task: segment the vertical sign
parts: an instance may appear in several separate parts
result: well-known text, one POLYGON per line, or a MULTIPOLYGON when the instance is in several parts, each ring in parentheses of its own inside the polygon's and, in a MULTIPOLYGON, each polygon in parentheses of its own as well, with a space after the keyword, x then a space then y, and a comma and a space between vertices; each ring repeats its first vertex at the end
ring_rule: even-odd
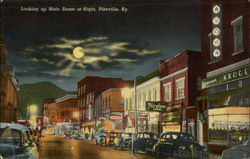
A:
POLYGON ((213 60, 211 61, 220 61, 222 58, 222 35, 221 37, 222 29, 221 21, 222 19, 222 15, 221 4, 217 3, 213 3, 212 6, 212 36, 211 34, 212 42, 212 48, 211 52, 213 60))

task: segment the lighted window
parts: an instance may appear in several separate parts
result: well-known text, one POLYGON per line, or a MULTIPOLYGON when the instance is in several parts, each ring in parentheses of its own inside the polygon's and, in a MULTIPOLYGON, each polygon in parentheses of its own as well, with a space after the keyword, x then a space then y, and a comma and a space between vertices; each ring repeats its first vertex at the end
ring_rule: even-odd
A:
POLYGON ((151 90, 148 90, 148 101, 151 101, 151 90))
POLYGON ((156 101, 157 99, 157 89, 155 87, 153 90, 153 100, 156 101))
POLYGON ((129 101, 129 110, 132 110, 132 98, 130 96, 129 101))
POLYGON ((144 106, 146 101, 146 93, 144 91, 143 96, 143 101, 142 106, 144 106))
POLYGON ((181 79, 176 80, 176 99, 181 99, 185 97, 184 88, 184 86, 185 78, 181 78, 181 79))
POLYGON ((164 101, 169 102, 171 101, 171 83, 168 83, 164 85, 164 101))
POLYGON ((231 25, 233 26, 233 30, 234 46, 234 54, 236 54, 243 51, 243 33, 242 20, 242 16, 239 17, 231 22, 231 25))

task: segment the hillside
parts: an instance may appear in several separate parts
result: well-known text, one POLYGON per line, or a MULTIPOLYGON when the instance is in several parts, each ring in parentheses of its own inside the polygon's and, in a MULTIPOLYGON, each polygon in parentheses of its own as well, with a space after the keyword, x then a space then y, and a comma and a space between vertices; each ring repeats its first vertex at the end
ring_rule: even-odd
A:
POLYGON ((54 84, 49 82, 38 82, 40 83, 28 84, 24 84, 20 85, 20 90, 18 94, 18 98, 19 100, 18 109, 22 116, 25 117, 26 115, 27 105, 30 104, 28 105, 34 104, 38 106, 38 115, 41 115, 42 113, 42 107, 43 99, 48 98, 53 98, 61 95, 67 92, 54 84))

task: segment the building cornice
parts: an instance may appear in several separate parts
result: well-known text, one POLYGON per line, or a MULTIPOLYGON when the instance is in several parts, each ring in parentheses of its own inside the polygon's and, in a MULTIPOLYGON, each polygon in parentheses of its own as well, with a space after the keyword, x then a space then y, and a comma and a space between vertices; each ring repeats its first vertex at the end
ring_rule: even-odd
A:
POLYGON ((188 69, 188 67, 185 67, 185 68, 175 72, 164 77, 159 80, 161 81, 166 80, 178 75, 179 75, 187 71, 188 69))
POLYGON ((135 87, 138 89, 139 89, 153 83, 159 81, 160 83, 160 79, 157 75, 157 77, 155 77, 135 87))
POLYGON ((56 103, 62 102, 68 99, 77 99, 77 95, 72 94, 68 94, 64 96, 59 98, 55 99, 56 103))
POLYGON ((207 77, 210 77, 223 73, 234 69, 248 64, 250 63, 250 58, 249 58, 247 59, 246 59, 236 63, 223 67, 209 72, 207 72, 207 77))
POLYGON ((108 92, 109 91, 120 91, 122 89, 118 88, 110 88, 102 92, 102 95, 108 92))

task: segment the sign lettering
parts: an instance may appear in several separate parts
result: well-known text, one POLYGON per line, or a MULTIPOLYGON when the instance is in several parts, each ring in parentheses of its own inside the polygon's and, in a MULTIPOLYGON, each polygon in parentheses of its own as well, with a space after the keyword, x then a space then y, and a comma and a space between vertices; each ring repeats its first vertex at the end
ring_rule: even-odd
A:
POLYGON ((147 101, 146 104, 146 109, 147 111, 160 112, 166 112, 166 107, 167 109, 166 102, 161 101, 155 102, 157 101, 147 101))
POLYGON ((249 75, 250 66, 249 65, 242 68, 232 71, 229 72, 224 74, 213 77, 207 78, 202 80, 202 89, 212 87, 218 85, 235 80, 243 78, 249 76, 250 74, 249 75))

